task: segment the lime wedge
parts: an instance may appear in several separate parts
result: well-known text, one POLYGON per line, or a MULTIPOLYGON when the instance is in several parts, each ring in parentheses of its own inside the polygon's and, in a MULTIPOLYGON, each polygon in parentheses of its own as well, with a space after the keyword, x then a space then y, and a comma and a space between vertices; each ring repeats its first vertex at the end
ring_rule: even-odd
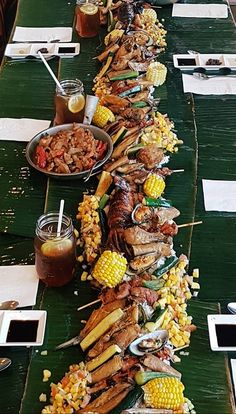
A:
POLYGON ((49 240, 42 244, 41 249, 42 254, 45 256, 50 257, 54 257, 59 256, 68 252, 72 247, 72 241, 68 239, 64 239, 66 240, 53 241, 49 240))
POLYGON ((79 112, 84 108, 85 104, 85 99, 83 95, 81 94, 79 95, 75 95, 71 97, 70 98, 68 102, 68 108, 70 112, 75 113, 79 112))
POLYGON ((94 4, 88 4, 90 3, 86 4, 85 4, 80 7, 81 12, 83 12, 85 14, 89 15, 93 15, 97 13, 98 11, 98 6, 94 4))

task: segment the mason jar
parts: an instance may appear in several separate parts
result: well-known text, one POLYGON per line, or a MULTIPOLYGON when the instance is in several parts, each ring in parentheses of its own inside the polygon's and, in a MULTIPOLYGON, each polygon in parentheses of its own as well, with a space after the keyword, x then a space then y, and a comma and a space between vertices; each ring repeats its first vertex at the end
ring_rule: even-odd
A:
POLYGON ((76 30, 79 36, 85 38, 89 38, 94 37, 98 35, 100 23, 99 13, 99 9, 97 0, 77 0, 77 5, 75 10, 76 16, 76 30))
POLYGON ((77 122, 82 123, 84 115, 85 100, 83 83, 80 80, 76 79, 74 80, 64 80, 60 81, 61 89, 57 86, 56 88, 55 103, 55 112, 54 125, 59 125, 69 123, 77 122))
POLYGON ((56 287, 62 286, 68 283, 73 277, 76 260, 76 241, 71 218, 63 213, 61 231, 59 236, 57 233, 57 229, 59 214, 55 212, 50 212, 39 217, 36 226, 36 233, 34 241, 35 257, 35 263, 36 269, 39 279, 47 285, 47 286, 56 287))

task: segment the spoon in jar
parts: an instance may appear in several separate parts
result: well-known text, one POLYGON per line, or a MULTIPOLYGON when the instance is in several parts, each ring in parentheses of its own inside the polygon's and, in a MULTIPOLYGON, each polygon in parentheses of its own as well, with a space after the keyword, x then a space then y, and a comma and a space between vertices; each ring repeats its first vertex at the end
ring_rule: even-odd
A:
POLYGON ((16 309, 16 308, 19 304, 19 302, 14 300, 9 300, 11 301, 5 301, 0 303, 0 310, 12 310, 16 309))
POLYGON ((8 358, 0 358, 0 371, 1 371, 7 368, 11 365, 12 361, 8 358))

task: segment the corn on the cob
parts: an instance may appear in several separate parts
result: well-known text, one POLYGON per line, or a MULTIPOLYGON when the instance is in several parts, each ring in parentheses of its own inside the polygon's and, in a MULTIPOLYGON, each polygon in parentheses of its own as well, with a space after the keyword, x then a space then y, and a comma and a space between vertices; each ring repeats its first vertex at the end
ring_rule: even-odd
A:
POLYGON ((147 179, 144 184, 143 189, 145 193, 148 197, 156 198, 160 197, 163 192, 165 188, 165 183, 164 179, 156 174, 151 174, 147 179))
POLYGON ((102 128, 109 122, 113 122, 115 121, 115 117, 112 111, 108 108, 104 106, 98 104, 95 112, 93 118, 92 122, 99 127, 102 128))
POLYGON ((156 24, 155 23, 157 19, 157 15, 154 9, 148 8, 149 9, 144 9, 142 13, 143 18, 145 22, 150 23, 156 24))
POLYGON ((127 260, 116 252, 112 252, 107 250, 103 252, 103 253, 97 261, 93 270, 93 277, 100 283, 105 286, 110 287, 114 287, 122 281, 124 275, 126 270, 127 260))
POLYGON ((44 407, 41 414, 72 414, 78 411, 86 400, 90 400, 87 391, 87 386, 90 379, 90 374, 85 370, 83 362, 78 365, 71 365, 68 372, 62 379, 58 384, 51 383, 51 404, 44 407))
POLYGON ((122 29, 115 29, 113 30, 105 36, 104 41, 104 43, 106 46, 110 44, 110 43, 114 43, 118 41, 123 35, 124 34, 124 30, 122 29))
POLYGON ((144 400, 147 406, 153 408, 159 408, 176 410, 180 410, 184 403, 185 399, 183 394, 184 386, 181 381, 177 378, 171 377, 164 378, 157 378, 150 381, 143 386, 144 394, 144 400))
POLYGON ((159 62, 151 62, 149 66, 146 73, 146 79, 151 82, 152 82, 155 87, 162 85, 165 82, 167 73, 167 69, 164 65, 159 62))

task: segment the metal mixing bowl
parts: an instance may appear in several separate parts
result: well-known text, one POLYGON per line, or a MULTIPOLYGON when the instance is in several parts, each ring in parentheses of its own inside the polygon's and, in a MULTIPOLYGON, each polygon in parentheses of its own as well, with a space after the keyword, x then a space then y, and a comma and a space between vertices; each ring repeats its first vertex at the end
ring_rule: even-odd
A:
MULTIPOLYGON (((32 138, 28 144, 26 148, 26 158, 30 165, 38 171, 50 177, 58 179, 79 179, 84 177, 88 175, 89 170, 77 173, 70 173, 66 174, 64 173, 60 173, 50 172, 38 167, 34 161, 36 147, 40 139, 41 138, 48 135, 54 135, 60 131, 72 129, 73 124, 65 124, 49 128, 39 133, 32 138)), ((93 171, 95 172, 102 168, 101 167, 108 159, 112 153, 113 149, 112 141, 109 135, 104 131, 97 127, 91 125, 77 124, 77 125, 85 128, 90 130, 94 135, 95 139, 97 139, 107 143, 108 145, 106 154, 102 160, 98 162, 96 166, 93 171)))

